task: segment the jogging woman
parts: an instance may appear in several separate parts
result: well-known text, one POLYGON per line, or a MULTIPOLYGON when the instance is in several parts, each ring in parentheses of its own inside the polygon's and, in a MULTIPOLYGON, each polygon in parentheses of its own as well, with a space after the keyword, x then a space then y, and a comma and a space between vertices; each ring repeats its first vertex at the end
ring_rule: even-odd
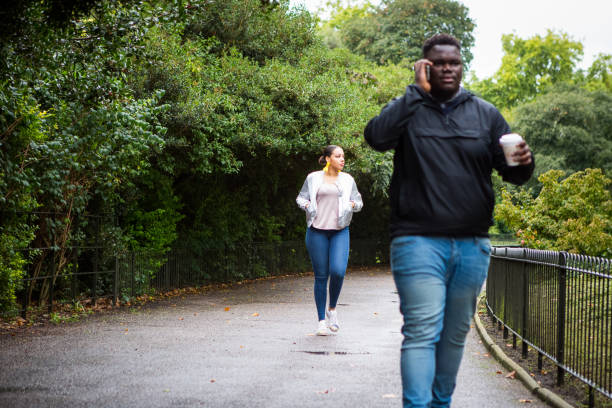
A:
POLYGON ((319 159, 319 164, 325 165, 323 170, 313 172, 308 175, 296 200, 298 206, 306 212, 307 229, 305 241, 311 260, 315 276, 314 295, 318 318, 317 335, 325 336, 329 334, 328 329, 336 333, 339 329, 338 318, 336 308, 347 266, 349 253, 349 226, 353 213, 361 210, 363 202, 353 177, 342 171, 345 164, 343 148, 331 144, 325 148, 323 154, 319 159), (326 310, 328 279, 329 281, 329 306, 326 310))

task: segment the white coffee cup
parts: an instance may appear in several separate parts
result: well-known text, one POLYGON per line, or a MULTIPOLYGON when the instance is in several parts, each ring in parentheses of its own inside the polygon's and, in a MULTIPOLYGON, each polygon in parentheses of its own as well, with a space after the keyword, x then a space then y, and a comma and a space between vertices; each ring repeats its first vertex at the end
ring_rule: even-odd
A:
POLYGON ((515 133, 507 134, 500 137, 499 142, 503 149, 507 165, 510 166, 517 166, 520 164, 513 159, 512 155, 518 148, 518 144, 522 142, 523 138, 519 134, 515 133))

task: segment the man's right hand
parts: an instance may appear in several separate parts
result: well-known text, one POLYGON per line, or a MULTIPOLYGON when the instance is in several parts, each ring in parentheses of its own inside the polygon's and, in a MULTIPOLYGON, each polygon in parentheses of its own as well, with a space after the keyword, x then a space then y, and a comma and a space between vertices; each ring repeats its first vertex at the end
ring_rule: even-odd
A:
POLYGON ((432 62, 426 59, 420 59, 414 64, 415 80, 415 84, 421 88, 424 91, 428 93, 431 91, 431 85, 427 77, 426 67, 429 66, 430 68, 433 64, 432 62))

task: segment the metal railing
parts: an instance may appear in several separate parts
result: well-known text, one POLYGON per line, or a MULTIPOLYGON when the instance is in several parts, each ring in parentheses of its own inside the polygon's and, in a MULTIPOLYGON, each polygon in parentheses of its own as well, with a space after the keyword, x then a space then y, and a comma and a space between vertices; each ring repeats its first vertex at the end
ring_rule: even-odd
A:
MULTIPOLYGON (((312 270, 310 261, 304 241, 284 241, 273 243, 251 243, 233 248, 208 249, 198 253, 187 248, 174 249, 166 255, 166 260, 156 273, 149 276, 141 271, 150 260, 145 253, 130 252, 119 257, 119 290, 132 296, 153 289, 157 291, 186 287, 259 278, 269 276, 275 276, 300 273, 312 270)), ((388 264, 388 242, 369 239, 352 239, 350 245, 349 266, 371 266, 388 264)))
MULTIPOLYGON (((103 245, 101 237, 104 233, 102 226, 107 224, 112 226, 116 218, 110 213, 79 215, 48 211, 14 212, 0 212, 2 216, 20 216, 25 218, 22 223, 33 226, 37 232, 32 246, 25 248, 9 248, 19 254, 22 262, 23 276, 20 280, 20 287, 17 291, 17 309, 8 311, 9 314, 18 313, 25 317, 30 306, 36 304, 46 308, 48 313, 52 313, 54 305, 76 299, 84 294, 95 302, 98 296, 117 292, 117 283, 113 279, 116 268, 115 258, 108 253, 113 250, 107 245, 103 245)), ((0 310, 0 316, 8 314, 0 310)))
MULTIPOLYGON (((95 303, 98 298, 110 298, 115 304, 119 298, 127 299, 157 291, 285 274, 299 273, 311 270, 311 263, 303 240, 271 243, 249 243, 231 248, 206 249, 198 252, 187 248, 174 249, 165 254, 137 251, 118 252, 101 239, 99 220, 106 218, 113 220, 110 215, 80 217, 80 221, 88 224, 90 229, 81 243, 71 238, 62 245, 52 236, 50 246, 18 249, 28 261, 18 294, 17 310, 10 311, 26 317, 29 308, 34 305, 44 308, 49 315, 58 306, 88 299, 95 303), (58 265, 59 253, 64 261, 62 266, 58 265), (33 272, 34 263, 38 263, 39 270, 33 272)), ((389 265, 389 242, 386 236, 379 239, 351 238, 349 267, 389 265)), ((491 236, 493 244, 512 243, 514 237, 510 235, 491 236)), ((52 221, 60 215, 52 213, 32 213, 33 216, 47 216, 52 221)), ((49 229, 51 236, 56 232, 49 229)), ((80 223, 74 219, 75 226, 80 223)))
POLYGON ((527 357, 528 345, 538 352, 538 365, 541 370, 543 357, 550 359, 557 367, 557 385, 563 384, 565 373, 570 374, 588 385, 590 406, 594 404, 594 389, 612 399, 612 289, 611 260, 559 252, 507 247, 503 248, 493 248, 489 273, 486 284, 486 305, 491 316, 504 326, 504 338, 511 332, 516 346, 516 338, 521 338, 523 357, 527 357))
MULTIPOLYGON (((313 270, 303 241, 287 241, 274 243, 251 243, 233 248, 209 249, 197 252, 186 248, 179 248, 163 254, 140 251, 118 252, 100 245, 84 246, 33 248, 22 249, 31 259, 46 260, 43 273, 32 274, 29 269, 22 280, 22 288, 17 295, 18 301, 17 311, 25 318, 30 305, 37 304, 45 307, 50 315, 59 304, 74 302, 88 298, 95 303, 97 298, 108 297, 116 304, 119 298, 128 299, 139 295, 173 289, 287 274, 293 274, 313 270), (55 259, 60 250, 64 255, 64 267, 59 272, 55 259)), ((352 239, 350 249, 349 266, 371 266, 388 263, 388 242, 368 239, 352 239)))

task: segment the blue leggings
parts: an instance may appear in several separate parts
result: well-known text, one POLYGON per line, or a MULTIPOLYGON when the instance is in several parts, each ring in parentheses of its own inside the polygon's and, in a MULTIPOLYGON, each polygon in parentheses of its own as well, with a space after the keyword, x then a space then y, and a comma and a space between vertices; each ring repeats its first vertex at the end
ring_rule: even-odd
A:
POLYGON ((341 230, 321 230, 311 227, 306 231, 306 246, 310 256, 315 276, 314 289, 314 294, 318 317, 319 320, 325 320, 325 310, 327 294, 327 283, 329 277, 329 292, 330 296, 329 305, 330 308, 335 308, 337 303, 342 286, 348 261, 349 251, 349 228, 347 227, 341 230))

